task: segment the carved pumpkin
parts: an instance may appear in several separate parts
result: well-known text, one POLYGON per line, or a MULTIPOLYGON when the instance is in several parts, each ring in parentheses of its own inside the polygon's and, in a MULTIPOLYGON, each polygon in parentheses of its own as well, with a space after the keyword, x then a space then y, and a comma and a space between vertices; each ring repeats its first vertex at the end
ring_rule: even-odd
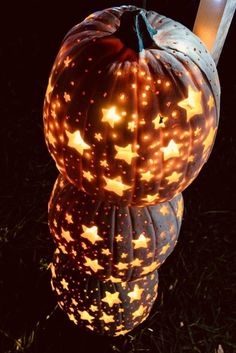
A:
POLYGON ((58 247, 73 260, 82 273, 95 276, 101 280, 126 281, 137 279, 159 268, 175 247, 180 229, 183 209, 183 199, 181 194, 177 195, 174 199, 168 202, 154 206, 138 207, 120 207, 104 202, 98 201, 89 195, 79 190, 74 186, 63 179, 60 175, 56 182, 49 204, 49 228, 58 247))
POLYGON ((60 306, 75 324, 98 333, 114 336, 123 335, 145 320, 148 315, 157 296, 158 282, 158 273, 156 271, 138 280, 130 282, 115 283, 111 282, 102 282, 91 276, 82 276, 79 270, 73 267, 70 261, 58 250, 56 250, 53 263, 51 265, 52 279, 51 281, 52 287, 56 294, 60 306))
POLYGON ((219 116, 219 85, 217 71, 212 58, 198 38, 189 30, 182 25, 152 11, 148 11, 132 6, 121 6, 94 13, 72 29, 66 36, 53 66, 47 89, 44 108, 44 125, 47 146, 61 174, 73 184, 100 199, 109 200, 120 205, 150 205, 169 200, 188 186, 196 177, 209 156, 215 138, 219 116))

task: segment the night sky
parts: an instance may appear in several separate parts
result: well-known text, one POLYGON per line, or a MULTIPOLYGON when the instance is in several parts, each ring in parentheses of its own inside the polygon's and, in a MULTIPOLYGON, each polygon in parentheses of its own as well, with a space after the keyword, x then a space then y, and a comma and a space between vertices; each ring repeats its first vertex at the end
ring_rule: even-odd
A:
MULTIPOLYGON (((92 12, 108 7, 129 4, 141 6, 143 1, 131 1, 127 3, 120 1, 49 1, 35 1, 8 3, 3 11, 3 27, 0 46, 1 72, 1 172, 0 195, 1 200, 0 215, 0 348, 2 353, 13 352, 91 352, 93 344, 101 346, 96 352, 142 352, 142 348, 149 352, 192 352, 213 353, 221 345, 225 353, 236 351, 236 344, 233 340, 233 315, 232 311, 235 270, 233 263, 233 244, 236 228, 235 199, 235 179, 236 159, 234 102, 236 98, 235 51, 236 20, 232 24, 217 67, 222 89, 220 123, 215 145, 209 160, 197 178, 183 193, 185 204, 184 218, 178 245, 159 272, 160 277, 159 296, 149 319, 127 337, 115 340, 94 336, 76 328, 56 306, 56 300, 50 289, 50 275, 47 269, 52 257, 54 246, 47 225, 47 202, 58 173, 45 145, 43 133, 42 107, 50 71, 62 40, 68 30, 92 12)), ((147 8, 180 22, 192 29, 199 1, 180 0, 176 6, 172 0, 155 1, 147 0, 147 8)))

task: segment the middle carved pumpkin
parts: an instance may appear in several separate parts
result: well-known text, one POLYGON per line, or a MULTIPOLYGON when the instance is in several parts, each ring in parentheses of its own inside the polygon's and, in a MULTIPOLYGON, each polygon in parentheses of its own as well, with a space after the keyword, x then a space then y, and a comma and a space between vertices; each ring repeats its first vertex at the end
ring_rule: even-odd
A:
POLYGON ((110 280, 114 282, 131 281, 146 275, 158 269, 175 247, 181 225, 183 209, 183 199, 180 193, 171 201, 153 206, 141 207, 119 207, 103 201, 99 201, 67 182, 63 177, 59 176, 54 186, 49 205, 49 228, 58 247, 72 259, 81 273, 94 276, 103 281, 110 280))

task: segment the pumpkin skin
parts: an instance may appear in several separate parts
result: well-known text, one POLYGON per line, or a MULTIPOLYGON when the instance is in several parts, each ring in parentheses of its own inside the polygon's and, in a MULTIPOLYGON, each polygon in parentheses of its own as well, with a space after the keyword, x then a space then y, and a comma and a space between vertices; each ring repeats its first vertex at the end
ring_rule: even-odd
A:
POLYGON ((98 201, 66 181, 63 177, 59 176, 54 187, 49 204, 49 228, 57 247, 74 261, 75 265, 82 273, 94 276, 103 281, 111 280, 117 282, 135 280, 159 268, 171 253, 176 245, 181 225, 183 209, 183 199, 181 194, 177 195, 174 199, 168 202, 154 206, 138 207, 120 207, 104 202, 98 201))
POLYGON ((104 199, 120 205, 130 205, 141 206, 155 204, 172 199, 176 194, 183 191, 196 177, 209 156, 213 145, 218 125, 220 88, 215 63, 199 38, 182 25, 152 11, 148 11, 131 6, 121 6, 94 13, 69 31, 64 40, 55 61, 49 81, 44 104, 44 128, 47 146, 61 174, 70 182, 99 199, 104 199), (133 11, 156 32, 151 47, 145 48, 139 53, 125 44, 125 34, 128 38, 132 25, 120 26, 122 14, 133 11), (123 30, 124 34, 122 40, 117 36, 123 30))
POLYGON ((91 276, 85 276, 81 275, 80 271, 73 266, 66 256, 57 249, 54 255, 54 259, 51 268, 52 275, 51 284, 61 308, 75 324, 83 328, 91 330, 99 334, 103 334, 113 336, 123 335, 144 321, 147 317, 157 296, 158 282, 158 273, 156 271, 138 280, 130 282, 115 283, 111 282, 103 282, 91 276))

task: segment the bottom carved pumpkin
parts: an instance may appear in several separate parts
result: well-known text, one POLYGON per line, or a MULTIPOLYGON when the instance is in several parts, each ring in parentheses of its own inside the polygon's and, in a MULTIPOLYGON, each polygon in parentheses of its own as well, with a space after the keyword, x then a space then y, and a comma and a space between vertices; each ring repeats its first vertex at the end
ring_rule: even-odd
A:
POLYGON ((72 321, 77 325, 83 328, 91 330, 97 333, 112 336, 123 335, 130 331, 146 319, 149 314, 157 296, 158 282, 158 272, 156 271, 140 279, 128 282, 121 282, 117 283, 109 281, 103 282, 91 276, 85 276, 81 274, 68 257, 57 249, 55 252, 53 262, 51 265, 51 270, 52 276, 51 283, 53 290, 56 294, 59 305, 72 321))

